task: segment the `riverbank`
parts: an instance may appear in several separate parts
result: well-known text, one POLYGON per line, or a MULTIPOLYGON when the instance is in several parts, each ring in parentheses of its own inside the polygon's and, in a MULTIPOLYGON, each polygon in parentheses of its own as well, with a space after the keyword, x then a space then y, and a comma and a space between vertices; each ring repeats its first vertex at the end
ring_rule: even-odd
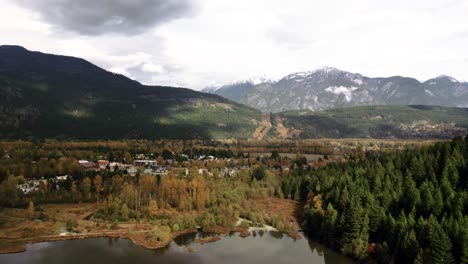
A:
MULTIPOLYGON (((92 203, 76 204, 53 204, 41 205, 40 214, 47 215, 47 219, 30 218, 26 209, 6 208, 0 211, 0 254, 25 252, 27 244, 54 241, 70 240, 101 237, 124 238, 144 247, 150 249, 162 248, 170 244, 173 239, 182 234, 196 232, 198 229, 186 229, 176 232, 169 230, 163 240, 155 238, 159 231, 157 223, 148 220, 132 221, 116 223, 98 219, 90 219, 90 213, 98 211, 99 205, 92 203), (67 225, 72 220, 77 226, 73 228, 73 232, 69 232, 67 225)), ((296 204, 292 201, 276 198, 251 201, 253 211, 265 211, 290 216, 289 228, 281 231, 295 239, 301 238, 299 224, 292 215, 296 204)), ((216 226, 208 228, 203 228, 203 231, 217 234, 223 236, 227 235, 231 232, 239 232, 241 237, 249 237, 253 232, 264 231, 277 231, 277 229, 270 225, 256 223, 240 217, 235 226, 229 228, 216 226), (245 221, 250 225, 240 225, 245 221)), ((175 210, 160 209, 160 213, 173 217, 189 217, 194 218, 201 213, 196 211, 182 212, 175 210)))
MULTIPOLYGON (((52 236, 47 236, 22 239, 16 241, 22 243, 7 245, 0 245, 0 254, 20 253, 26 251, 27 244, 58 241, 73 240, 104 237, 129 239, 130 241, 147 249, 156 249, 166 247, 176 238, 181 235, 197 232, 197 229, 189 229, 177 232, 171 234, 171 239, 163 242, 159 242, 151 239, 151 231, 145 231, 129 233, 115 232, 107 232, 87 234, 76 234, 52 236)), ((203 229, 203 231, 218 234, 214 236, 199 239, 194 242, 201 244, 218 241, 231 232, 238 232, 240 237, 244 238, 250 236, 252 232, 263 231, 269 232, 270 231, 277 231, 276 229, 268 228, 256 228, 250 232, 249 229, 237 227, 230 229, 222 227, 214 227, 203 229)), ((297 232, 281 232, 295 239, 300 239, 303 237, 297 232)))
MULTIPOLYGON (((26 245, 35 243, 59 241, 104 237, 128 239, 134 243, 148 249, 156 249, 165 247, 171 243, 176 238, 181 235, 198 232, 198 229, 188 229, 171 233, 171 238, 166 241, 157 241, 152 238, 152 231, 135 231, 131 232, 113 231, 106 231, 82 234, 67 233, 67 234, 45 236, 41 236, 29 238, 0 237, 0 241, 3 241, 0 246, 0 254, 20 253, 26 251, 26 245), (9 242, 5 243, 6 239, 11 239, 9 242)), ((203 244, 220 240, 225 236, 232 232, 238 232, 240 237, 244 238, 250 236, 253 232, 266 231, 266 232, 273 231, 280 232, 275 228, 268 225, 247 228, 239 226, 242 221, 248 221, 248 220, 240 218, 236 227, 230 228, 221 227, 217 226, 203 229, 204 232, 213 233, 218 235, 199 239, 195 243, 203 244)), ((281 232, 295 239, 301 239, 302 237, 300 233, 297 231, 281 232)))
POLYGON ((168 245, 177 237, 184 234, 193 233, 198 231, 195 229, 187 229, 182 231, 173 233, 172 232, 171 237, 168 241, 160 242, 150 239, 151 231, 145 231, 128 233, 118 232, 106 232, 87 234, 72 234, 68 235, 48 236, 39 237, 17 240, 17 242, 21 241, 21 243, 9 245, 0 245, 0 254, 20 253, 26 251, 26 245, 31 244, 45 242, 61 241, 70 240, 74 240, 90 238, 98 238, 102 237, 117 238, 121 238, 128 239, 134 243, 148 249, 155 249, 164 247, 168 245))

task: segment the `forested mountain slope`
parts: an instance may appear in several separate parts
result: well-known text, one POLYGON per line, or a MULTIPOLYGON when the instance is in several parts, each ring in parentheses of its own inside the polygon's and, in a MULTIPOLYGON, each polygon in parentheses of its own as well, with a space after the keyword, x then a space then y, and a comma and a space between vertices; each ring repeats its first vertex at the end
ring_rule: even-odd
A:
POLYGON ((165 138, 189 139, 196 138, 249 138, 260 122, 262 116, 259 111, 214 95, 197 92, 189 89, 155 86, 145 86, 124 76, 106 71, 80 58, 61 56, 29 51, 19 46, 0 46, 0 138, 70 138, 74 139, 165 138))
POLYGON ((406 138, 451 138, 465 135, 468 128, 468 108, 456 108, 414 105, 416 106, 357 106, 316 112, 303 110, 273 114, 271 119, 274 127, 270 133, 270 137, 291 138, 406 138))

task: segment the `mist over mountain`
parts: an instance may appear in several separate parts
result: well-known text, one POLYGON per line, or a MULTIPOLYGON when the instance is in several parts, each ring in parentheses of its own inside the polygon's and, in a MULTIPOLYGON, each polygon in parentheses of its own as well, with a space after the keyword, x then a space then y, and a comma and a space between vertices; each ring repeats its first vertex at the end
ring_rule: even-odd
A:
POLYGON ((330 67, 326 67, 315 71, 294 73, 286 76, 277 81, 267 81, 256 84, 250 81, 239 82, 219 87, 215 89, 206 89, 202 91, 213 93, 258 109, 264 112, 279 112, 293 110, 311 110, 315 111, 359 105, 435 105, 453 107, 468 107, 468 83, 459 81, 452 77, 443 75, 421 82, 413 78, 397 76, 382 78, 370 78, 358 73, 351 73, 330 67))

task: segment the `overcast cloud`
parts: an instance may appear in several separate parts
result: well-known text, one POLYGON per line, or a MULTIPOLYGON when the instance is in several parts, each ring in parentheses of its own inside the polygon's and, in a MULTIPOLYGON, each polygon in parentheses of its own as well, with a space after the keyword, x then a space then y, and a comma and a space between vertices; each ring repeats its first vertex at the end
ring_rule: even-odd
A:
POLYGON ((397 75, 409 76, 424 80, 442 74, 450 75, 461 80, 468 80, 468 0, 358 0, 354 1, 340 0, 319 1, 311 0, 202 0, 196 1, 178 0, 1 0, 0 19, 0 44, 17 44, 32 50, 82 57, 106 69, 124 74, 143 83, 180 86, 196 89, 262 75, 278 78, 293 72, 312 70, 326 65, 375 77, 397 75))
POLYGON ((85 35, 99 35, 113 33, 129 35, 134 35, 142 33, 160 24, 165 23, 175 19, 193 14, 195 7, 190 0, 18 0, 17 3, 24 7, 33 11, 37 12, 44 21, 60 29, 69 30, 85 35))

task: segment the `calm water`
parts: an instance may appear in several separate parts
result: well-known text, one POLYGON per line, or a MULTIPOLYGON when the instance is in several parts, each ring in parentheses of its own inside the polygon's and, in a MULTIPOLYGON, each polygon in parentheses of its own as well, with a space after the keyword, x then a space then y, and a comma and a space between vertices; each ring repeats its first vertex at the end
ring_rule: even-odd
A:
POLYGON ((334 252, 311 240, 304 239, 294 240, 287 236, 277 232, 257 232, 257 235, 244 238, 239 237, 238 233, 233 233, 219 241, 202 245, 196 244, 193 240, 207 234, 197 233, 185 235, 178 238, 166 248, 154 250, 149 250, 137 245, 126 239, 110 238, 96 238, 31 244, 27 246, 27 251, 23 253, 0 255, 0 264, 13 263, 17 264, 28 263, 45 263, 49 264, 62 263, 70 264, 97 263, 130 263, 134 264, 145 263, 189 263, 193 264, 200 263, 233 263, 237 264, 260 263, 274 264, 279 263, 308 263, 313 264, 320 263, 347 264, 352 262, 348 259, 334 252), (196 250, 192 253, 188 252, 186 245, 196 250))

